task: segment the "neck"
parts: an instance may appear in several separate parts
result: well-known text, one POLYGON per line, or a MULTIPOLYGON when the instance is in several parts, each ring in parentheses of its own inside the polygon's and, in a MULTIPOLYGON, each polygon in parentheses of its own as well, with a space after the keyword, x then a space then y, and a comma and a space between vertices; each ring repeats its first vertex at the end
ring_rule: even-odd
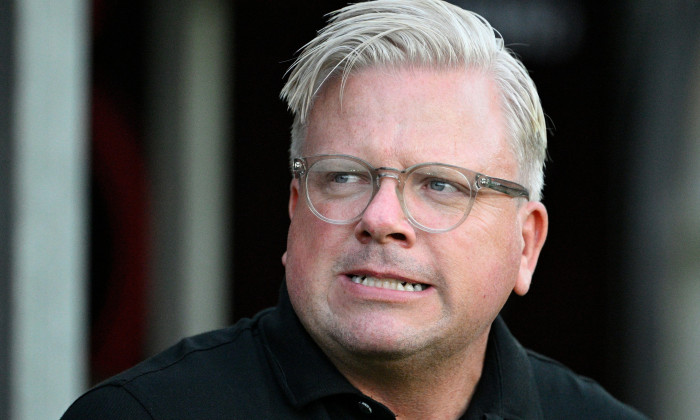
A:
POLYGON ((356 387, 366 395, 384 404, 394 412, 400 419, 455 419, 465 412, 481 376, 484 362, 488 332, 477 342, 473 343, 468 350, 446 357, 433 356, 429 357, 411 356, 399 359, 384 359, 369 357, 332 358, 341 373, 356 387))

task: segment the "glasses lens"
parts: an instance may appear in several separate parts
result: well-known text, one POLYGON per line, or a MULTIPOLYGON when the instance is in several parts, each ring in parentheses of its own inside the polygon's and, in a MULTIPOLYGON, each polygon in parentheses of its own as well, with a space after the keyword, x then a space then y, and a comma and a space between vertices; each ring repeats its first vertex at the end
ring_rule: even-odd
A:
POLYGON ((439 165, 426 165, 415 168, 407 177, 403 192, 406 210, 417 223, 432 230, 449 230, 463 221, 471 207, 473 193, 470 182, 464 174, 450 167, 439 165))
POLYGON ((308 169, 306 177, 306 188, 308 197, 314 211, 321 217, 330 222, 341 223, 348 222, 356 218, 362 213, 372 197, 372 179, 370 171, 363 165, 353 160, 345 158, 330 158, 317 161, 308 169))

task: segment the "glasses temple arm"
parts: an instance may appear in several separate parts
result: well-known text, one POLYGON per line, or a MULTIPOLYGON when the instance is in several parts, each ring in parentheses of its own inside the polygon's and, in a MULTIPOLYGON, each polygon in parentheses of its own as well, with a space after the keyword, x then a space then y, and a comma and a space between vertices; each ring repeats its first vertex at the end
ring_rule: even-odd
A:
POLYGON ((503 193, 512 197, 523 197, 529 200, 530 196, 528 190, 516 183, 505 180, 483 176, 479 176, 479 183, 481 187, 484 187, 503 193))

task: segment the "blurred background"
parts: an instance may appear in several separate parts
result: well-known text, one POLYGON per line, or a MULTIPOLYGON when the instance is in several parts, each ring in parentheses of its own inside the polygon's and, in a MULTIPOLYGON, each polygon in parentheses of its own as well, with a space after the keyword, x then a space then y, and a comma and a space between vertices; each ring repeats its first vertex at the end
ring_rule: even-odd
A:
MULTIPOLYGON (((285 248, 289 174, 287 156, 290 116, 277 96, 294 53, 325 24, 325 14, 344 5, 339 1, 158 1, 0 1, 0 419, 58 418, 74 398, 92 385, 191 334, 221 327, 275 303, 284 272, 280 260, 285 248)), ((700 4, 692 0, 453 1, 486 17, 527 65, 539 89, 551 129, 544 201, 550 213, 550 233, 529 295, 509 301, 503 315, 521 343, 597 380, 617 397, 656 418, 700 418, 700 212, 700 4)))

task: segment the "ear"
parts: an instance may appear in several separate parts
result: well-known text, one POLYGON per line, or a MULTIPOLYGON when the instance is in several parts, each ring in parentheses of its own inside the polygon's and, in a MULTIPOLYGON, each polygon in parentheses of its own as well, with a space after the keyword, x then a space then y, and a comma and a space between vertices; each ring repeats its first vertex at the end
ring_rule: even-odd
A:
MULTIPOLYGON (((292 179, 290 186, 290 192, 288 206, 288 210, 290 219, 292 219, 298 202, 299 194, 299 184, 297 179, 292 179)), ((285 251, 282 256, 282 263, 286 268, 287 258, 287 251, 285 251)))
POLYGON ((290 219, 292 219, 298 202, 299 196, 299 183, 297 178, 291 180, 290 187, 290 193, 288 206, 288 210, 290 219))
POLYGON ((546 209, 542 203, 538 202, 529 202, 520 209, 519 215, 521 220, 522 240, 522 248, 520 266, 517 280, 514 288, 514 292, 519 295, 524 295, 528 292, 532 278, 540 253, 545 241, 548 229, 548 215, 546 209))

